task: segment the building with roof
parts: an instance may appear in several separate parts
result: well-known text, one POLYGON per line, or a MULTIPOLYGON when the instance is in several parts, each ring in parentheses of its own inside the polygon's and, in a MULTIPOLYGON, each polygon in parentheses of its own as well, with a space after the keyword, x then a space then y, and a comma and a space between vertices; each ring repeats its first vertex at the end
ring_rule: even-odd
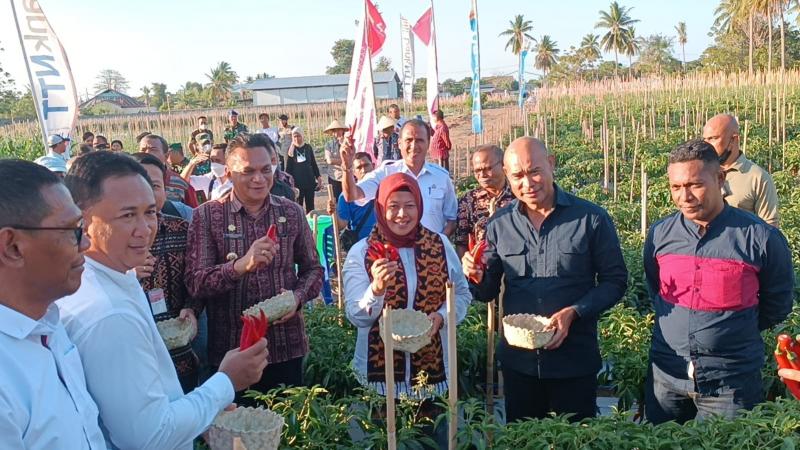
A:
POLYGON ((79 109, 83 110, 97 106, 101 106, 108 109, 116 114, 130 114, 156 112, 156 108, 149 107, 144 103, 122 93, 112 89, 107 89, 102 91, 90 99, 80 104, 79 109))
MULTIPOLYGON (((347 93, 350 74, 260 79, 242 87, 252 92, 253 105, 261 106, 338 102, 343 102, 347 100, 347 93)), ((375 99, 392 99, 401 97, 401 82, 396 72, 392 71, 385 72, 373 72, 375 99)))

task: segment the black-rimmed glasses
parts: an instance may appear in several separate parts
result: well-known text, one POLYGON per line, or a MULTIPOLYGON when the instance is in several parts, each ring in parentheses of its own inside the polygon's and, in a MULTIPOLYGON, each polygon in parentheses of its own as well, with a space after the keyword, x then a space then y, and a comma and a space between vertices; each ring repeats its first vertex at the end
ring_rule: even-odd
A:
POLYGON ((75 227, 36 227, 24 226, 10 225, 7 227, 14 229, 28 231, 73 231, 77 247, 81 245, 84 232, 84 227, 82 225, 75 227))

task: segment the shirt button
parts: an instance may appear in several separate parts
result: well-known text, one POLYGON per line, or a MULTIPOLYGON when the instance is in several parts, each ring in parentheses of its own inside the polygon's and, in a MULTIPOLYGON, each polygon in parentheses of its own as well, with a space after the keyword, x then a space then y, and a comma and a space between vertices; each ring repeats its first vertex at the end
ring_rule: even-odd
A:
POLYGON ((543 303, 542 302, 542 298, 538 298, 536 299, 539 304, 543 303))

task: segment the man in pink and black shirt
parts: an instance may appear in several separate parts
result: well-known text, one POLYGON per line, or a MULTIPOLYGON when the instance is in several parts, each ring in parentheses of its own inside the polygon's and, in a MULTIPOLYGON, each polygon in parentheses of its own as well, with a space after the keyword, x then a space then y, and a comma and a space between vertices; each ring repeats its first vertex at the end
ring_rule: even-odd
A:
POLYGON ((764 364, 764 345, 759 332, 784 320, 791 310, 794 279, 791 256, 786 239, 778 230, 749 212, 729 206, 723 200, 721 189, 724 179, 716 152, 711 145, 698 139, 681 145, 670 154, 668 172, 672 198, 679 211, 652 225, 644 247, 644 264, 647 283, 656 313, 650 357, 650 369, 646 390, 646 415, 649 422, 660 423, 672 420, 681 423, 694 418, 701 419, 714 414, 732 418, 739 410, 750 409, 763 399, 760 371, 764 364))
POLYGON ((269 367, 264 371, 261 381, 250 388, 264 392, 281 384, 302 386, 302 360, 309 350, 301 306, 320 295, 323 271, 304 212, 297 203, 270 194, 273 178, 270 151, 274 151, 274 143, 264 134, 241 134, 234 137, 229 144, 226 159, 228 173, 233 186, 232 191, 217 200, 208 201, 196 209, 188 234, 185 281, 197 315, 205 306, 208 317, 208 357, 210 366, 219 365, 228 347, 237 347, 242 327, 240 317, 245 309, 279 293, 284 289, 293 291, 297 304, 296 312, 270 325, 267 336, 269 367), (277 227, 277 243, 265 236, 271 224, 277 227))

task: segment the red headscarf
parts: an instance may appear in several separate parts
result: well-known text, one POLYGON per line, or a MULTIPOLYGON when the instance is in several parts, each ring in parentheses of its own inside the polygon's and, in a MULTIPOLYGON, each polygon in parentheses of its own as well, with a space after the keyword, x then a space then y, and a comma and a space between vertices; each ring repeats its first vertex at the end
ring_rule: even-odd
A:
POLYGON ((390 244, 398 248, 409 247, 413 247, 417 239, 423 207, 423 202, 420 190, 417 181, 409 175, 402 173, 396 173, 387 177, 381 182, 377 192, 374 209, 376 214, 377 226, 381 236, 390 244), (402 190, 407 191, 411 193, 415 200, 419 213, 416 225, 412 231, 405 235, 397 235, 390 230, 386 218, 386 209, 389 197, 393 193, 402 190))

